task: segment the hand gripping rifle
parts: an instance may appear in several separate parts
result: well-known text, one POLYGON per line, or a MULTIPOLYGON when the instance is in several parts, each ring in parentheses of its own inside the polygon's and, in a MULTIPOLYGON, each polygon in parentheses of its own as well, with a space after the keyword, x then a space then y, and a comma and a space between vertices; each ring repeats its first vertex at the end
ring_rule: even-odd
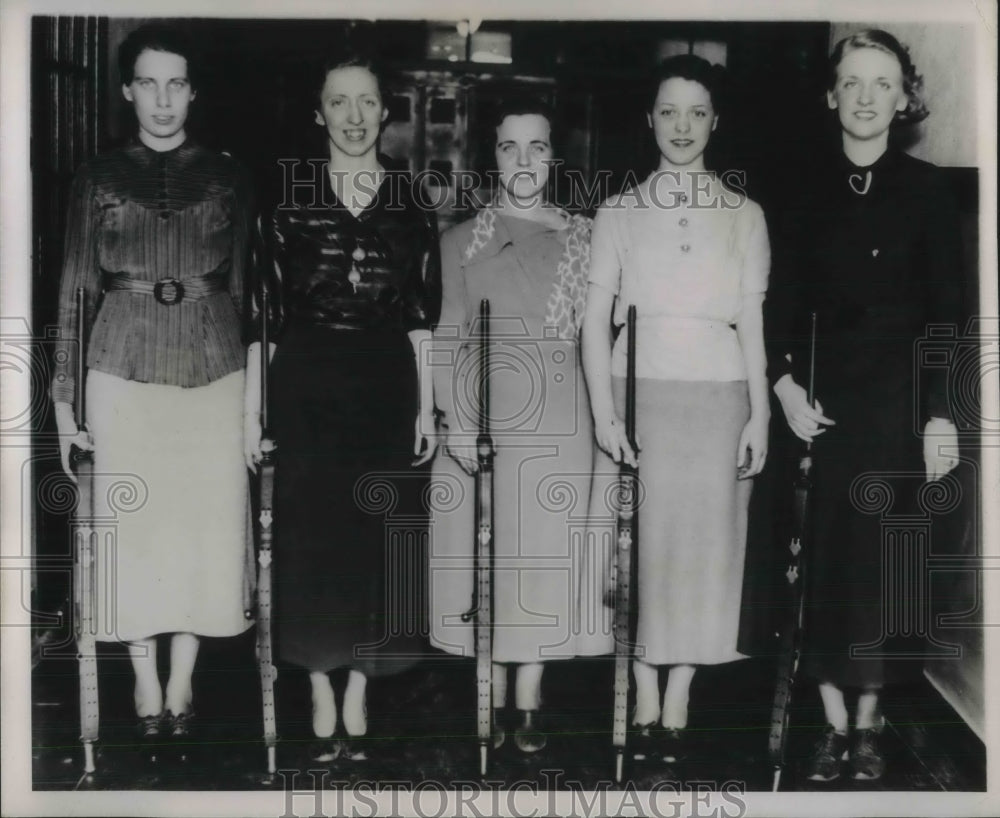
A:
MULTIPOLYGON (((81 739, 85 755, 85 771, 92 774, 95 770, 93 744, 97 741, 99 728, 99 707, 96 644, 96 555, 97 533, 94 528, 94 467, 93 452, 73 446, 71 452, 71 463, 77 479, 78 500, 73 519, 73 536, 74 550, 73 583, 75 627, 79 666, 81 739)), ((75 379, 75 422, 81 432, 86 431, 85 389, 86 299, 85 290, 81 287, 76 291, 77 326, 77 355, 75 379)))
MULTIPOLYGON (((781 774, 784 769, 792 692, 801 654, 804 605, 804 584, 802 568, 801 551, 808 537, 809 513, 813 463, 810 443, 806 443, 805 450, 799 460, 798 473, 794 482, 794 502, 792 526, 788 548, 788 565, 785 574, 789 584, 790 602, 788 618, 782 629, 778 662, 777 681, 772 710, 768 749, 769 759, 774 769, 772 791, 778 792, 781 774)), ((807 396, 810 406, 814 406, 814 384, 816 329, 816 313, 812 312, 811 321, 809 378, 807 396)))
MULTIPOLYGON (((620 469, 618 498, 619 504, 616 527, 616 551, 613 574, 615 599, 614 628, 615 647, 613 745, 615 749, 615 779, 618 784, 622 781, 627 732, 627 708, 629 685, 629 666, 634 646, 636 619, 632 598, 632 590, 636 583, 638 564, 637 554, 638 538, 638 469, 627 464, 623 456, 620 469)), ((627 349, 625 427, 627 440, 634 453, 638 451, 636 440, 636 412, 635 337, 636 309, 634 304, 627 309, 627 349)))
POLYGON ((493 525, 494 490, 493 485, 494 447, 490 429, 489 351, 490 337, 490 304, 486 298, 480 303, 479 392, 475 518, 475 566, 473 608, 461 617, 466 622, 475 617, 475 642, 477 693, 477 739, 480 750, 480 776, 486 776, 489 749, 492 742, 492 631, 493 605, 492 601, 493 525))
POLYGON ((268 416, 269 317, 268 289, 264 284, 261 297, 260 405, 261 451, 259 482, 259 525, 257 596, 257 654, 261 684, 264 738, 267 750, 267 772, 272 775, 276 772, 276 744, 277 740, 274 688, 277 671, 273 663, 271 630, 272 586, 273 498, 276 446, 270 435, 268 416))

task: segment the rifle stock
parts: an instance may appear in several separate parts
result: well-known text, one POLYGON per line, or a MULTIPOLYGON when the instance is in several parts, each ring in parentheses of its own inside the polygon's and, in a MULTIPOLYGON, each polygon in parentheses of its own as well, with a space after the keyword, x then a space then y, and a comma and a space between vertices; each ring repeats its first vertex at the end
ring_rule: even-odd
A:
MULTIPOLYGON (((773 768, 773 791, 778 791, 781 777, 786 761, 787 740, 793 688, 801 655, 804 607, 804 584, 801 554, 808 537, 810 496, 813 485, 812 479, 813 463, 811 443, 807 443, 799 461, 794 486, 794 501, 791 533, 788 545, 788 566, 785 573, 790 597, 788 618, 783 624, 780 638, 776 688, 773 702, 768 750, 769 760, 773 768)), ((811 316, 810 358, 807 398, 810 405, 814 406, 816 319, 815 311, 811 316)))
POLYGON ((277 448, 270 434, 268 410, 269 335, 268 328, 269 297, 267 287, 262 285, 261 312, 260 387, 261 391, 260 421, 261 425, 261 452, 259 480, 259 529, 257 595, 257 654, 262 694, 263 733, 267 752, 267 771, 272 776, 276 770, 276 751, 277 737, 274 686, 277 674, 273 661, 271 625, 272 613, 272 581, 273 509, 274 477, 277 448))
POLYGON ((494 522, 494 446, 490 425, 489 349, 490 341, 490 304, 486 298, 480 303, 479 396, 475 501, 475 539, 474 544, 475 564, 473 608, 462 617, 465 622, 474 617, 477 693, 477 740, 480 752, 480 775, 485 777, 487 771, 489 750, 492 740, 492 632, 493 620, 492 581, 494 522))
MULTIPOLYGON (((615 645, 614 706, 612 741, 615 752, 615 781, 620 783, 623 776, 627 734, 627 711, 629 680, 629 667, 634 649, 636 613, 632 600, 632 591, 636 584, 638 564, 637 554, 638 542, 638 469, 626 463, 623 457, 619 475, 619 507, 616 524, 616 550, 613 573, 615 597, 614 632, 615 645)), ((625 429, 629 445, 636 453, 636 413, 635 336, 636 308, 632 304, 627 311, 627 351, 625 429)))
MULTIPOLYGON (((74 550, 73 586, 75 635, 78 649, 81 738, 84 748, 86 773, 93 773, 95 769, 93 744, 97 741, 99 732, 99 706, 96 643, 96 532, 94 528, 94 467, 93 452, 73 445, 70 458, 77 482, 78 499, 72 523, 74 550)), ((86 292, 81 286, 76 294, 77 328, 74 416, 77 427, 81 432, 86 431, 85 385, 86 317, 86 292)))

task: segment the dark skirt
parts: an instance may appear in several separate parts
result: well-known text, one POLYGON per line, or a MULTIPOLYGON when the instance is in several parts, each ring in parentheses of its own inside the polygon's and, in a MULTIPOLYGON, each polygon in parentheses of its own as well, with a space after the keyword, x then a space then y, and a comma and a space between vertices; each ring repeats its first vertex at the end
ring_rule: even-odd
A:
POLYGON ((305 324, 290 326, 283 335, 272 366, 272 423, 278 447, 275 493, 276 640, 279 659, 317 672, 347 666, 373 676, 396 673, 416 663, 426 628, 424 606, 426 519, 420 503, 427 472, 411 469, 418 390, 413 348, 404 332, 343 330, 305 324))
POLYGON ((927 502, 921 440, 914 419, 911 382, 888 378, 884 381, 830 392, 823 411, 837 422, 814 443, 814 474, 812 546, 804 548, 806 591, 805 627, 802 669, 807 675, 845 687, 872 687, 907 681, 923 670, 926 628, 920 620, 928 616, 927 599, 921 599, 927 567, 918 565, 930 544, 932 514, 927 502))
MULTIPOLYGON (((932 553, 947 553, 953 513, 963 492, 954 475, 932 485, 925 482, 920 415, 916 412, 911 343, 888 344, 891 333, 885 332, 881 344, 854 342, 839 337, 817 350, 817 393, 825 414, 837 422, 814 441, 810 518, 802 553, 806 597, 801 672, 806 676, 844 688, 863 688, 910 682, 922 672, 932 630, 931 575, 925 560, 932 553)), ((739 650, 760 655, 777 651, 776 631, 789 620, 788 545, 792 532, 793 480, 804 445, 790 434, 778 401, 773 404, 771 460, 752 501, 739 650)))

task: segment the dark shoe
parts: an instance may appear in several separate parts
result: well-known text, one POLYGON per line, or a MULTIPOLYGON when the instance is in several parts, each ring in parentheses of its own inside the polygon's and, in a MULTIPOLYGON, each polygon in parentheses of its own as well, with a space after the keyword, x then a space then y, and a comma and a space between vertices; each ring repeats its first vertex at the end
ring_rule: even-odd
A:
POLYGON ((885 769, 885 762, 880 742, 882 726, 873 728, 855 729, 850 751, 850 768, 852 778, 856 780, 873 781, 882 777, 885 769))
POLYGON ((837 733, 832 725, 828 724, 814 748, 806 767, 806 778, 813 781, 829 782, 838 778, 841 773, 841 762, 848 758, 848 738, 846 734, 837 733))
POLYGON ((324 737, 316 739, 309 744, 309 757, 312 762, 323 764, 333 762, 341 755, 343 747, 342 742, 331 737, 324 737))
POLYGON ((348 736, 342 743, 340 757, 348 761, 359 762, 369 760, 371 744, 366 736, 348 736))
POLYGON ((677 728, 663 728, 659 733, 659 738, 657 742, 657 750, 665 764, 678 763, 686 759, 688 754, 688 744, 686 730, 677 728))
POLYGON ((167 711, 164 718, 167 736, 177 758, 182 761, 187 761, 193 753, 194 746, 193 741, 194 736, 193 723, 194 712, 190 710, 184 713, 178 714, 167 711))
POLYGON ((659 728, 655 722, 645 725, 632 725, 628 739, 632 759, 636 761, 654 760, 659 754, 656 747, 657 735, 659 728))
POLYGON ((547 736, 542 730, 539 724, 539 710, 518 710, 521 719, 520 723, 515 729, 514 738, 515 746, 523 753, 530 754, 542 750, 547 744, 547 736))
POLYGON ((138 741, 140 756, 148 763, 154 763, 158 762, 164 739, 163 723, 164 719, 163 714, 140 717, 137 726, 138 741))

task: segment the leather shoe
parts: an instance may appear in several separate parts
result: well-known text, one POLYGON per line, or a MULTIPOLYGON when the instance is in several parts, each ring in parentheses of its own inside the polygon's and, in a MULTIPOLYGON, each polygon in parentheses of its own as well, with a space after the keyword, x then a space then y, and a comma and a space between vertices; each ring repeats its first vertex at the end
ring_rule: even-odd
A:
POLYGON ((167 736, 179 761, 188 761, 194 750, 193 737, 194 732, 192 722, 195 713, 189 710, 183 713, 177 714, 167 711, 164 718, 167 736))
POLYGON ((343 747, 342 742, 331 737, 323 737, 314 739, 309 745, 308 754, 311 761, 317 763, 329 763, 335 761, 341 754, 343 747))
POLYGON ((137 725, 138 743, 140 756, 148 763, 154 763, 158 762, 164 738, 163 727, 164 714, 157 714, 139 718, 137 725))
POLYGON ((837 779, 841 774, 841 763, 848 758, 848 736, 843 733, 837 733, 833 725, 827 724, 822 735, 815 745, 811 756, 807 763, 806 770, 806 776, 809 780, 827 782, 837 779))
POLYGON ((370 741, 363 735, 361 736, 348 736, 342 743, 342 747, 340 755, 344 760, 358 762, 370 760, 370 741))
POLYGON ((656 743, 658 753, 666 764, 678 763, 686 759, 688 754, 686 730, 679 728, 663 728, 660 732, 659 739, 656 743))
POLYGON ((873 781, 881 778, 885 770, 885 761, 880 742, 882 726, 870 728, 856 729, 853 734, 850 751, 850 768, 852 778, 856 780, 873 781))
POLYGON ((644 761, 651 760, 657 756, 655 744, 656 740, 657 722, 644 725, 632 724, 628 741, 632 759, 636 761, 644 761))

